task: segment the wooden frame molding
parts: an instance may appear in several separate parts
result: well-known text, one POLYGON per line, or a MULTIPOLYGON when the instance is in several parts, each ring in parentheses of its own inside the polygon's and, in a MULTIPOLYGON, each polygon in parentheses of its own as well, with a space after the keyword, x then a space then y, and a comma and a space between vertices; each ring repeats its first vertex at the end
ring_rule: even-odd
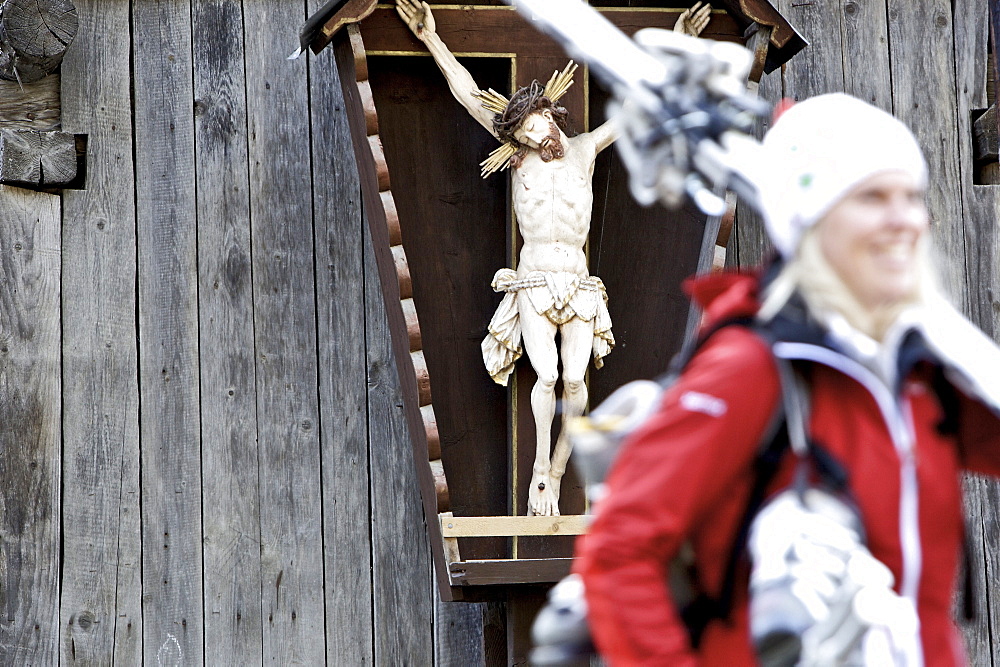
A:
MULTIPOLYGON (((432 402, 429 375, 423 353, 419 322, 413 300, 412 282, 400 231, 400 224, 381 141, 378 135, 378 121, 368 75, 366 54, 358 25, 352 24, 336 36, 335 52, 345 99, 358 166, 366 215, 370 229, 390 328, 393 332, 392 340, 404 401, 404 407, 426 516, 431 517, 449 510, 449 497, 441 455, 441 447, 432 402), (405 337, 394 334, 406 331, 405 337)), ((451 589, 444 559, 434 558, 441 595, 444 600, 460 599, 460 592, 451 589)), ((427 525, 432 545, 441 543, 440 526, 430 520, 427 525)))
MULTIPOLYGON (((540 541, 566 546, 571 537, 585 532, 587 517, 572 514, 559 517, 454 516, 442 456, 442 447, 412 278, 377 113, 375 99, 369 72, 368 54, 421 56, 426 50, 397 17, 393 5, 376 5, 370 0, 342 0, 321 22, 319 12, 303 30, 303 43, 317 52, 330 42, 334 47, 362 188, 362 196, 387 313, 407 423, 441 598, 449 601, 479 596, 466 587, 548 583, 567 575, 571 561, 566 551, 539 549, 540 541), (511 540, 511 558, 497 558, 492 548, 480 551, 480 547, 505 537, 511 540), (468 560, 463 560, 458 540, 487 540, 468 543, 468 560), (520 538, 533 541, 530 549, 520 550, 516 547, 520 538)), ((549 60, 566 58, 559 46, 540 37, 529 24, 511 20, 513 9, 500 5, 477 6, 437 5, 435 9, 438 30, 456 53, 502 57, 511 44, 530 43, 533 49, 522 73, 520 55, 510 77, 538 76, 533 69, 550 67, 549 60), (485 53, 477 40, 490 31, 504 31, 506 48, 497 43, 497 52, 485 53)), ((766 0, 742 2, 767 21, 752 34, 739 26, 747 16, 718 11, 707 37, 746 42, 755 52, 754 74, 758 77, 770 67, 777 34, 786 46, 798 36, 766 0)), ((608 8, 601 10, 630 34, 647 25, 670 29, 681 10, 669 7, 651 8, 608 8)), ((589 107, 579 89, 580 100, 575 103, 585 115, 589 107)), ((386 127, 387 146, 392 147, 390 128, 386 127)), ((512 434, 519 429, 515 411, 512 434)), ((442 419, 450 419, 448 409, 442 408, 442 419)), ((511 475, 517 475, 517 461, 513 462, 511 475)), ((455 502, 461 509, 464 493, 455 502)), ((512 480, 516 494, 518 479, 512 480)))

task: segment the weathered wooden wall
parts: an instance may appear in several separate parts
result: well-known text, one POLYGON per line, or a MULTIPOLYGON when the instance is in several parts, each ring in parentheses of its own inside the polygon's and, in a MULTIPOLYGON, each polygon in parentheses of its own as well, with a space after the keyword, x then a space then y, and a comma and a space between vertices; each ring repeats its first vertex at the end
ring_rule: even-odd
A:
MULTIPOLYGON (((368 255, 357 182, 332 54, 287 62, 302 22, 324 3, 265 0, 77 0, 81 26, 60 74, 62 130, 89 135, 87 187, 54 195, 0 187, 0 664, 359 664, 464 665, 484 662, 483 605, 438 603, 379 290, 368 255)), ((40 119, 19 117, 15 107, 3 126, 36 127, 40 119)))
MULTIPOLYGON (((286 62, 300 24, 323 0, 77 0, 81 27, 61 70, 61 129, 88 136, 87 187, 54 195, 0 187, 0 664, 292 664, 465 665, 506 663, 506 620, 501 603, 438 603, 383 310, 331 53, 286 62)), ((775 3, 813 44, 782 71, 765 78, 761 89, 771 98, 846 90, 894 112, 913 126, 931 158, 931 208, 949 282, 963 307, 988 333, 997 332, 1000 188, 972 185, 971 113, 986 106, 986 4, 977 0, 858 0, 806 3, 781 0, 775 3)), ((997 485, 973 478, 968 483, 981 617, 968 633, 974 664, 990 664, 1000 655, 996 573, 1000 567, 997 485)), ((732 245, 736 262, 756 262, 763 252, 759 224, 742 215, 732 245)), ((30 127, 40 120, 0 115, 0 124, 30 127)))

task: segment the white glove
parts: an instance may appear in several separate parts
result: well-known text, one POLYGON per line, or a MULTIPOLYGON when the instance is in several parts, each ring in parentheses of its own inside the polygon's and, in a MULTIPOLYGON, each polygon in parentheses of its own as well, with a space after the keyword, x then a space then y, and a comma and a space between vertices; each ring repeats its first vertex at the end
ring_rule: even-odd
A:
MULTIPOLYGON (((777 662, 797 650, 797 664, 806 667, 849 665, 915 667, 921 664, 918 619, 912 603, 891 590, 894 580, 890 571, 870 553, 863 542, 861 525, 856 511, 834 495, 811 487, 802 494, 793 490, 783 492, 765 506, 752 522, 747 547, 754 563, 750 581, 751 601, 751 635, 761 648, 777 638, 784 643, 780 649, 770 648, 777 662)), ((769 654, 765 651, 760 657, 765 664, 769 654)))

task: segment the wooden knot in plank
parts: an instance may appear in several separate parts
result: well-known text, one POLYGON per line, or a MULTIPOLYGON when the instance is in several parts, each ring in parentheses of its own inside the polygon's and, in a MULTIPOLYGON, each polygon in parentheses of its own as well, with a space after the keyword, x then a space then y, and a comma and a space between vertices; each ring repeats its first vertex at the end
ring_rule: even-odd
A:
POLYGON ((39 80, 57 68, 78 29, 78 19, 76 9, 71 0, 0 0, 0 78, 25 83, 39 80))

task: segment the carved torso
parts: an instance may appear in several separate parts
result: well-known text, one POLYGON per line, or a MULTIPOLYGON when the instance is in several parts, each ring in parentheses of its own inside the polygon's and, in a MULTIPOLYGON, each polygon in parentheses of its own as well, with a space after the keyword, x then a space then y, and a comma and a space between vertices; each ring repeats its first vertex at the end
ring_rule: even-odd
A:
POLYGON ((564 138, 565 157, 543 162, 537 150, 529 150, 520 166, 513 170, 513 199, 514 211, 523 241, 517 271, 519 276, 535 270, 550 271, 567 271, 583 275, 587 273, 586 257, 583 249, 589 233, 593 198, 592 181, 596 156, 596 145, 588 133, 571 138, 564 138))

